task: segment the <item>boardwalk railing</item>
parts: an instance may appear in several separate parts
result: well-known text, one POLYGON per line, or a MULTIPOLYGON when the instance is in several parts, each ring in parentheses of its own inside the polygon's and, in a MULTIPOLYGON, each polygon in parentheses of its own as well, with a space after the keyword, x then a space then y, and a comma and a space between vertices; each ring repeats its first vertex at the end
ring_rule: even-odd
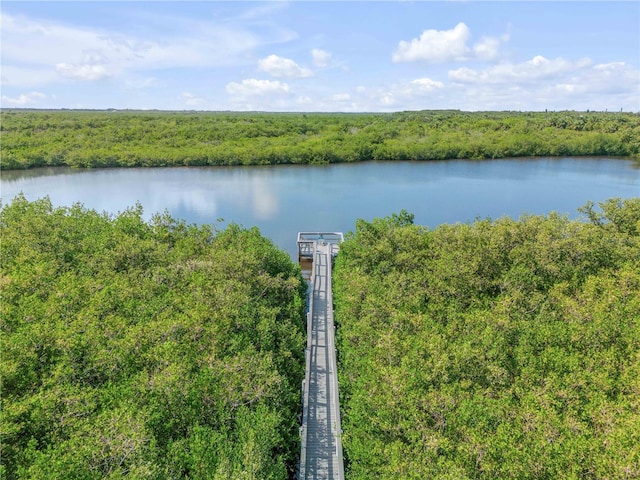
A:
MULTIPOLYGON (((343 454, 341 436, 341 429, 333 315, 333 306, 331 282, 332 268, 331 258, 336 255, 343 237, 342 232, 300 232, 298 236, 298 250, 299 258, 312 262, 309 284, 307 323, 307 344, 305 354, 305 379, 302 385, 302 401, 303 405, 302 424, 300 428, 301 450, 298 479, 314 478, 344 480, 343 454), (310 405, 310 392, 312 375, 315 379, 314 388, 318 388, 318 373, 313 374, 311 369, 318 357, 318 349, 326 349, 327 366, 330 373, 323 391, 327 404, 327 428, 322 442, 327 445, 335 445, 335 451, 330 454, 334 460, 324 459, 333 466, 327 465, 327 472, 323 474, 318 467, 320 458, 314 456, 314 449, 309 450, 310 445, 308 436, 311 411, 318 415, 318 404, 310 405), (325 346, 313 343, 318 340, 320 332, 316 330, 322 318, 325 326, 325 346), (314 299, 318 295, 320 302, 317 312, 314 299), (308 463, 311 456, 312 468, 308 463), (323 273, 320 273, 320 267, 324 267, 323 273), (316 352, 313 359, 312 352, 316 352)), ((318 394, 316 390, 316 401, 318 394)))
MULTIPOLYGON (((315 251, 315 242, 323 242, 335 245, 341 243, 344 239, 343 232, 298 232, 297 240, 298 252, 298 258, 299 262, 302 258, 312 259, 315 251)), ((337 247, 335 251, 337 254, 337 247)))
MULTIPOLYGON (((309 386, 310 378, 312 342, 313 300, 313 283, 315 278, 316 262, 313 262, 311 277, 309 282, 308 305, 308 310, 306 320, 306 324, 307 342, 305 352, 305 377, 302 384, 303 396, 302 424, 300 428, 301 445, 301 449, 299 471, 299 480, 304 480, 306 476, 307 442, 307 431, 309 412, 309 386)), ((315 242, 312 242, 314 250, 315 250, 315 242)))
MULTIPOLYGON (((341 423, 338 382, 337 369, 337 353, 335 345, 335 335, 332 288, 328 288, 327 295, 327 315, 331 316, 327 333, 327 346, 329 354, 330 366, 334 373, 331 377, 332 381, 331 389, 332 393, 332 397, 331 401, 334 407, 335 429, 335 445, 336 447, 335 454, 337 458, 338 470, 336 478, 340 480, 344 480, 344 470, 341 423)), ((327 275, 330 280, 332 277, 332 261, 327 261, 327 275)), ((335 255, 333 247, 330 251, 331 255, 335 255)), ((332 281, 329 281, 330 286, 332 281)))

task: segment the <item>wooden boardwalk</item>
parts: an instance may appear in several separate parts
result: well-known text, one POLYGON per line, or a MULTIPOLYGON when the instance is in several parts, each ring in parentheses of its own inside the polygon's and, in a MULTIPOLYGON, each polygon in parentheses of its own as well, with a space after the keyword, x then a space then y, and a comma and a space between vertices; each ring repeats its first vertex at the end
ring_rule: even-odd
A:
POLYGON ((301 256, 312 255, 312 266, 309 281, 309 311, 307 315, 307 331, 306 370, 303 391, 303 414, 301 430, 301 451, 299 479, 344 479, 336 357, 334 332, 332 290, 331 281, 332 259, 337 252, 342 235, 325 240, 326 234, 312 242, 312 249, 307 241, 301 248, 299 241, 299 253, 306 248, 306 252, 301 256))

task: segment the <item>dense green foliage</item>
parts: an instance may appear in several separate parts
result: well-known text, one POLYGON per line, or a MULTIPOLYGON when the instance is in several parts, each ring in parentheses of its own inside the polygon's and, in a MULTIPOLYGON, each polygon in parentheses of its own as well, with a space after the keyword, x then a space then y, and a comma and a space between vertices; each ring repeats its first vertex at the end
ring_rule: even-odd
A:
POLYGON ((467 158, 477 159, 534 156, 587 156, 591 155, 640 156, 640 115, 629 113, 577 112, 551 112, 547 113, 428 111, 387 114, 319 114, 90 111, 48 111, 6 110, 1 112, 2 168, 9 169, 62 165, 78 167, 282 164, 310 164, 375 160, 421 160, 467 158))
POLYGON ((304 285, 298 266, 255 229, 248 230, 233 225, 218 233, 210 227, 189 226, 163 215, 144 223, 139 206, 112 217, 77 206, 53 209, 48 200, 29 202, 20 196, 1 210, 2 302, 1 306, 2 444, 2 478, 75 479, 109 478, 288 479, 296 465, 299 444, 296 418, 300 408, 300 386, 304 373, 304 285))
POLYGON ((572 221, 556 214, 441 226, 432 230, 413 225, 412 216, 406 213, 370 222, 358 221, 356 231, 343 244, 334 269, 337 333, 345 452, 349 479, 506 479, 590 479, 640 479, 640 198, 607 201, 599 207, 588 205, 582 209, 587 221, 572 221))

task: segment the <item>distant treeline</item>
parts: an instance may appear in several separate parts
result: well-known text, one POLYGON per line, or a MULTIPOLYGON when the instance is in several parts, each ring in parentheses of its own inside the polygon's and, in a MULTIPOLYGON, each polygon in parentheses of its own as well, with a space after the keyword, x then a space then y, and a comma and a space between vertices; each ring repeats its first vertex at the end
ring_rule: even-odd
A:
POLYGON ((412 216, 406 212, 384 219, 357 222, 356 231, 342 245, 334 273, 343 439, 348 479, 640 479, 640 197, 586 205, 581 211, 589 221, 573 221, 556 214, 441 226, 432 230, 412 224, 412 216))
POLYGON ((410 160, 477 159, 536 156, 640 156, 640 115, 631 113, 575 112, 491 112, 425 111, 369 114, 176 112, 146 111, 72 111, 5 110, 1 112, 2 168, 11 169, 65 165, 76 167, 178 166, 295 164, 319 164, 376 160, 410 160))

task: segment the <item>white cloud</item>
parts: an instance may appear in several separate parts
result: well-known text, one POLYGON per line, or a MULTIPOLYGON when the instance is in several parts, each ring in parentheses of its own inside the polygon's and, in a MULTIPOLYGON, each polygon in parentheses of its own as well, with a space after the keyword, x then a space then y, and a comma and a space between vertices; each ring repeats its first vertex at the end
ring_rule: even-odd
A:
POLYGON ((86 81, 94 81, 103 79, 109 77, 109 73, 104 65, 88 64, 75 65, 62 62, 56 65, 56 70, 62 77, 72 79, 86 81))
POLYGON ((153 22, 157 23, 154 36, 141 37, 135 33, 126 33, 115 30, 65 24, 53 21, 9 14, 3 11, 0 21, 2 32, 2 50, 3 84, 18 87, 45 85, 49 83, 67 79, 84 80, 96 80, 107 77, 126 77, 156 70, 191 67, 199 68, 227 66, 249 63, 247 53, 259 46, 287 40, 292 36, 273 28, 255 33, 250 27, 231 20, 223 21, 154 17, 153 22))
POLYGON ((355 86, 350 91, 328 92, 324 95, 315 95, 312 102, 314 111, 345 112, 384 111, 411 110, 426 108, 448 108, 441 103, 446 101, 446 97, 442 97, 447 88, 442 82, 425 77, 410 81, 397 83, 379 87, 366 87, 362 85, 355 86))
POLYGON ((455 70, 449 71, 448 75, 449 79, 457 82, 466 83, 475 83, 479 82, 482 77, 486 83, 486 81, 489 77, 487 71, 483 72, 475 70, 466 67, 462 67, 455 70))
POLYGON ((594 69, 596 70, 603 71, 613 71, 617 70, 621 68, 625 69, 625 63, 623 62, 610 62, 612 63, 594 65, 594 69))
POLYGON ((351 99, 351 95, 347 93, 338 93, 340 94, 335 94, 331 96, 332 101, 339 102, 343 102, 352 100, 351 99))
POLYGON ((466 110, 548 109, 623 109, 637 111, 640 104, 640 75, 635 57, 629 60, 624 51, 610 53, 605 61, 562 57, 562 43, 536 57, 518 58, 516 49, 506 56, 505 43, 510 41, 508 34, 500 35, 490 31, 475 32, 473 23, 451 23, 451 29, 417 31, 392 47, 393 62, 439 63, 471 61, 467 64, 432 66, 413 77, 398 77, 416 66, 394 72, 366 62, 375 58, 367 56, 356 68, 336 59, 345 55, 313 47, 321 36, 309 37, 283 26, 289 17, 277 13, 290 7, 283 2, 250 7, 211 9, 211 16, 188 17, 189 11, 171 17, 167 10, 138 7, 126 10, 128 22, 108 24, 113 18, 83 24, 81 13, 62 21, 15 15, 18 6, 4 8, 0 20, 2 35, 2 103, 7 106, 36 105, 43 108, 78 107, 80 101, 88 108, 120 107, 125 108, 202 108, 286 111, 390 111, 426 108, 458 108, 466 110), (277 45, 298 37, 310 47, 300 56, 283 57, 266 54, 279 51, 277 45), (305 78, 315 73, 323 72, 323 78, 305 78), (115 88, 103 89, 105 79, 115 88), (241 73, 261 70, 259 75, 241 73), (206 99, 197 95, 206 91, 206 99))
POLYGON ((422 93, 427 93, 444 87, 444 83, 427 78, 421 78, 412 81, 411 84, 412 90, 421 92, 422 93))
POLYGON ((420 37, 409 42, 405 41, 400 41, 397 50, 393 56, 393 62, 410 62, 423 60, 429 62, 442 62, 462 59, 467 55, 468 51, 467 42, 471 35, 469 28, 462 22, 456 25, 453 29, 440 31, 432 29, 423 31, 420 37))
POLYGON ((19 65, 11 65, 5 64, 3 58, 1 82, 3 87, 15 87, 19 89, 24 89, 37 88, 54 82, 59 81, 60 77, 52 67, 38 67, 19 65))
POLYGON ((55 67, 56 72, 61 76, 65 78, 84 81, 96 81, 112 76, 108 69, 109 59, 105 53, 99 49, 86 49, 82 51, 81 62, 77 64, 62 62, 57 63, 55 67))
POLYGON ((310 69, 301 67, 294 61, 290 59, 277 56, 272 54, 262 59, 258 63, 258 69, 268 73, 275 77, 300 78, 313 76, 313 73, 310 69))
POLYGON ((509 36, 504 34, 501 38, 491 37, 484 37, 477 43, 471 47, 467 44, 471 37, 471 31, 465 23, 460 22, 451 30, 437 30, 431 29, 423 31, 419 38, 415 38, 410 41, 400 41, 397 49, 392 58, 394 62, 406 62, 425 61, 431 63, 440 63, 452 61, 461 61, 473 59, 486 60, 492 60, 498 57, 500 44, 509 40, 509 36))
POLYGON ((332 56, 332 54, 327 51, 318 48, 314 48, 311 52, 313 64, 319 68, 323 68, 328 66, 332 56))
POLYGON ((179 99, 184 105, 193 107, 201 105, 204 103, 204 99, 193 94, 189 92, 183 92, 179 97, 179 99))
POLYGON ((536 56, 528 61, 516 64, 510 63, 503 63, 481 70, 470 69, 465 67, 449 71, 448 75, 450 80, 461 83, 479 83, 484 84, 489 83, 498 84, 514 82, 538 82, 544 79, 556 78, 573 72, 577 72, 589 67, 592 63, 590 59, 586 58, 575 61, 571 61, 560 58, 550 60, 542 56, 536 56))
POLYGON ((473 51, 475 55, 478 59, 487 60, 492 60, 498 57, 499 50, 500 44, 500 40, 494 37, 483 37, 478 43, 473 46, 473 51))
POLYGON ((459 104, 454 107, 472 110, 541 110, 547 108, 577 110, 593 109, 598 110, 626 108, 636 112, 640 101, 640 70, 622 62, 617 62, 594 65, 590 59, 581 59, 574 61, 558 58, 551 60, 541 56, 537 56, 529 61, 515 64, 507 63, 480 70, 465 68, 449 71, 449 77, 454 83, 449 86, 450 94, 459 104))
POLYGON ((229 96, 228 100, 230 109, 246 111, 285 111, 308 110, 308 105, 312 104, 311 98, 304 94, 298 94, 286 83, 276 80, 245 79, 240 82, 231 82, 226 85, 226 91, 229 96))
POLYGON ((606 95, 610 95, 614 98, 619 95, 626 95, 631 99, 634 95, 636 99, 635 103, 640 109, 640 102, 638 98, 640 95, 640 70, 629 65, 623 62, 615 62, 606 64, 596 64, 589 68, 583 69, 577 73, 567 77, 567 80, 563 82, 565 86, 572 85, 574 91, 580 91, 583 87, 587 93, 607 94, 601 97, 607 99, 606 95))
POLYGON ((287 95, 293 92, 287 83, 284 83, 278 81, 251 79, 244 79, 241 83, 231 82, 226 85, 226 89, 227 93, 234 97, 244 98, 253 96, 276 95, 287 95))
POLYGON ((388 88, 375 93, 383 107, 398 107, 404 109, 411 108, 415 101, 422 100, 432 97, 435 92, 441 90, 445 87, 443 83, 429 78, 421 78, 405 83, 401 83, 392 85, 388 88))
POLYGON ((4 95, 1 97, 3 105, 18 106, 23 106, 37 103, 39 99, 40 100, 46 98, 46 95, 40 92, 34 91, 26 94, 22 94, 17 97, 13 98, 4 95))

